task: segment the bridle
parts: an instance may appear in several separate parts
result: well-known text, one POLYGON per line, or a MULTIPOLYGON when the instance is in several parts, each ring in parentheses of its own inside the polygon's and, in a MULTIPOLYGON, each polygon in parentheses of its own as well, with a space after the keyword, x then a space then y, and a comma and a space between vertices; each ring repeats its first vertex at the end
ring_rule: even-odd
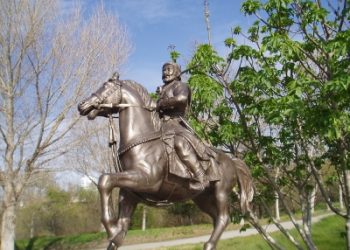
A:
POLYGON ((91 95, 97 98, 97 103, 93 105, 98 110, 102 108, 106 109, 110 109, 110 112, 106 112, 108 116, 109 120, 109 146, 112 152, 113 164, 116 172, 121 172, 123 171, 119 156, 121 154, 118 150, 117 147, 116 130, 115 125, 113 122, 113 118, 111 110, 114 108, 119 108, 120 113, 122 109, 134 107, 140 107, 147 110, 151 112, 155 110, 155 107, 146 106, 135 104, 129 104, 121 103, 122 99, 122 92, 121 90, 123 81, 121 81, 115 78, 112 78, 105 82, 103 87, 107 89, 101 93, 96 92, 91 95), (103 103, 106 99, 112 95, 116 93, 115 102, 108 104, 103 103))
POLYGON ((98 101, 96 102, 98 103, 93 106, 97 109, 106 108, 116 108, 120 107, 121 99, 122 101, 121 87, 122 83, 119 81, 115 79, 111 79, 104 83, 104 87, 106 88, 108 87, 107 91, 102 92, 101 94, 99 93, 93 93, 92 96, 96 97, 98 101), (106 104, 102 103, 111 95, 113 94, 116 93, 116 102, 114 103, 106 104), (108 85, 108 86, 105 85, 109 84, 108 85))
POLYGON ((147 110, 151 112, 155 110, 157 108, 150 106, 141 105, 135 104, 131 104, 121 103, 122 97, 122 93, 121 89, 123 81, 121 81, 111 78, 113 79, 109 79, 106 83, 103 84, 110 84, 108 85, 112 87, 111 88, 101 94, 95 93, 91 95, 94 96, 98 99, 98 101, 96 105, 94 105, 96 109, 107 108, 111 109, 114 108, 119 108, 121 109, 133 107, 140 107, 147 110), (115 103, 105 104, 103 103, 112 93, 117 92, 116 101, 115 103))

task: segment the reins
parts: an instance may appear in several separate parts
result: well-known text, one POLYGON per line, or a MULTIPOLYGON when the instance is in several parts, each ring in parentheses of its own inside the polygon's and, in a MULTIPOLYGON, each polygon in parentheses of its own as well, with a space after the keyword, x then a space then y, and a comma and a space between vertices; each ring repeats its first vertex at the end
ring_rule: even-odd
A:
POLYGON ((115 126, 113 122, 113 117, 111 113, 108 115, 109 121, 109 147, 111 148, 112 154, 112 159, 115 170, 117 173, 123 171, 119 156, 118 150, 117 147, 116 130, 115 126))
MULTIPOLYGON (((116 130, 114 122, 113 124, 113 119, 112 112, 108 112, 109 124, 109 146, 112 152, 112 159, 114 167, 116 172, 122 172, 123 170, 119 156, 136 145, 150 141, 149 139, 144 139, 140 142, 135 142, 125 148, 120 152, 118 152, 116 134, 116 130)), ((108 109, 118 108, 121 109, 136 107, 142 108, 151 112, 155 110, 155 107, 141 105, 133 104, 128 104, 122 103, 116 104, 112 103, 108 104, 102 104, 103 100, 109 96, 107 95, 103 96, 103 97, 96 95, 99 99, 100 103, 96 105, 96 108, 99 109, 103 108, 108 109)), ((112 79, 111 83, 114 83, 114 87, 112 91, 118 91, 118 101, 122 101, 121 86, 121 81, 120 83, 116 77, 116 79, 112 79)), ((155 139, 152 136, 151 140, 155 139)))
POLYGON ((122 103, 118 104, 114 104, 110 103, 111 104, 100 104, 96 107, 99 109, 104 108, 110 108, 108 109, 117 108, 122 108, 122 109, 126 108, 135 107, 139 107, 147 110, 151 112, 153 112, 155 109, 155 107, 150 106, 146 106, 135 104, 124 104, 122 103))

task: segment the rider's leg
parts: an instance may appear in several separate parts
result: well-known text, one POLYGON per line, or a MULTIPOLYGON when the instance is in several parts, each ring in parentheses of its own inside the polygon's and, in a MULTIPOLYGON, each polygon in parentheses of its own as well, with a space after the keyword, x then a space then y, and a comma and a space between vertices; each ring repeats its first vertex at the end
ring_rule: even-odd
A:
POLYGON ((198 182, 193 183, 189 186, 193 189, 198 190, 204 189, 209 185, 209 181, 205 179, 205 174, 204 170, 200 164, 197 157, 196 153, 192 147, 192 146, 185 138, 181 137, 175 137, 175 149, 178 155, 181 160, 191 171, 198 182))

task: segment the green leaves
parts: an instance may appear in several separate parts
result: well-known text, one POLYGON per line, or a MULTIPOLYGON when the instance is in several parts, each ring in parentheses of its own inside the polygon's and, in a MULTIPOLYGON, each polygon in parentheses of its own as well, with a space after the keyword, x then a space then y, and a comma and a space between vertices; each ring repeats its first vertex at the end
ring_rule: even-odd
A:
POLYGON ((237 26, 232 29, 232 33, 235 35, 239 35, 241 32, 241 27, 239 26, 237 26))
MULTIPOLYGON (((201 44, 203 45, 199 45, 195 53, 192 58, 191 62, 188 65, 188 70, 189 68, 191 74, 206 73, 215 73, 216 69, 222 65, 223 62, 224 64, 224 59, 219 56, 218 56, 217 52, 213 49, 213 47, 207 44, 201 44)), ((231 40, 231 44, 232 46, 232 42, 231 40)))
MULTIPOLYGON (((247 0, 242 5, 242 13, 256 17, 254 22, 245 32, 239 27, 233 28, 229 38, 225 39, 224 44, 230 51, 228 55, 220 56, 211 45, 199 45, 189 65, 190 75, 189 82, 193 90, 192 116, 191 121, 199 135, 236 156, 242 157, 249 167, 254 178, 259 181, 255 198, 269 205, 276 200, 276 191, 282 192, 279 198, 287 204, 285 197, 297 195, 302 207, 308 208, 307 199, 314 190, 316 183, 326 183, 327 187, 320 186, 324 195, 330 186, 342 185, 338 177, 345 175, 350 166, 350 30, 349 8, 340 9, 346 4, 339 2, 338 8, 323 6, 324 1, 298 0, 269 0, 265 1, 247 0), (244 44, 238 43, 243 36, 244 44)), ((304 238, 305 243, 310 239, 304 238)))
POLYGON ((229 47, 234 47, 236 45, 236 41, 232 38, 227 38, 226 40, 225 38, 224 44, 225 42, 225 46, 231 48, 229 47))
POLYGON ((174 50, 170 52, 170 54, 172 61, 176 63, 177 59, 179 58, 181 54, 178 52, 174 50))
POLYGON ((258 11, 260 9, 261 5, 260 1, 256 0, 248 0, 243 3, 241 8, 242 12, 246 14, 251 15, 258 11))
POLYGON ((239 45, 241 46, 236 46, 235 48, 230 55, 229 55, 231 59, 237 60, 241 58, 242 57, 257 57, 258 55, 257 51, 251 47, 247 45, 239 45))
POLYGON ((311 181, 310 167, 314 166, 322 172, 326 158, 332 162, 340 174, 350 163, 348 159, 350 144, 350 48, 349 13, 345 10, 331 14, 331 9, 319 2, 308 0, 293 1, 289 0, 269 0, 265 1, 247 0, 242 5, 242 11, 248 15, 256 15, 256 20, 247 30, 246 35, 239 26, 232 29, 231 37, 225 39, 224 44, 230 51, 229 55, 220 56, 212 46, 205 44, 198 46, 188 66, 190 74, 189 83, 193 91, 192 122, 199 134, 213 143, 228 150, 234 154, 242 154, 256 179, 263 179, 277 169, 284 169, 284 173, 279 179, 283 185, 297 185, 305 187, 299 192, 309 192, 314 186, 313 182, 306 186, 305 182, 311 181), (245 44, 238 44, 236 36, 244 36, 245 44))

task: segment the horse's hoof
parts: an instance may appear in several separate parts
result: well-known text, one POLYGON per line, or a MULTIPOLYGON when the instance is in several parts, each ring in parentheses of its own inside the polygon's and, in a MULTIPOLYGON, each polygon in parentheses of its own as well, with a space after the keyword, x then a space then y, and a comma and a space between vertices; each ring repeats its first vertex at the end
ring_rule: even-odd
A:
POLYGON ((216 248, 214 244, 209 242, 208 242, 204 244, 204 246, 203 250, 215 250, 216 248))
POLYGON ((108 246, 107 249, 108 250, 117 250, 118 248, 118 246, 117 246, 111 241, 108 246))
POLYGON ((110 244, 112 244, 116 247, 121 246, 122 243, 126 235, 126 232, 122 230, 119 230, 118 232, 111 237, 109 238, 110 244))

